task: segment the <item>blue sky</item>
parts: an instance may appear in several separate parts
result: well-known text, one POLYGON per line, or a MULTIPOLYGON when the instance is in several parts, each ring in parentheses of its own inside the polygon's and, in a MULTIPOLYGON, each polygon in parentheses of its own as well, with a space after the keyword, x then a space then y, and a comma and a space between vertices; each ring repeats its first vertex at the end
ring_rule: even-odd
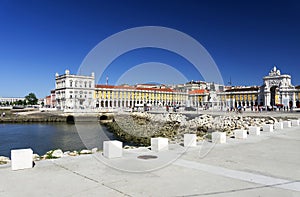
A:
MULTIPOLYGON (((40 99, 48 94, 55 86, 55 72, 63 74, 65 69, 70 69, 72 73, 76 73, 86 55, 102 40, 118 32, 131 28, 142 26, 162 26, 175 29, 190 35, 205 47, 216 63, 226 84, 231 77, 233 85, 262 85, 262 76, 266 76, 275 63, 282 73, 291 74, 293 85, 300 85, 299 65, 300 61, 300 4, 297 0, 289 1, 235 1, 231 0, 223 1, 178 1, 174 0, 166 1, 131 1, 127 0, 117 1, 88 1, 44 0, 39 1, 25 0, 0 0, 0 97, 22 97, 33 91, 40 99)), ((116 59, 107 69, 103 76, 108 76, 111 84, 115 83, 122 74, 133 66, 149 62, 159 62, 170 65, 184 73, 188 80, 202 80, 201 76, 193 70, 192 66, 183 58, 171 52, 158 49, 145 48, 129 52, 116 59)), ((99 83, 105 83, 105 77, 101 77, 99 83)))

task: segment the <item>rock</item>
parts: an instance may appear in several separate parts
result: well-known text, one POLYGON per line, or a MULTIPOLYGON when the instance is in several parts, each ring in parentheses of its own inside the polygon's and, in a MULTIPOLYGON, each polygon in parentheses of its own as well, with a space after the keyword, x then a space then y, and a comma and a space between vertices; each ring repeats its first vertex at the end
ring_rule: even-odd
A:
POLYGON ((98 150, 98 148, 94 147, 96 148, 94 148, 91 150, 93 154, 97 152, 98 150))
POLYGON ((51 155, 53 158, 59 158, 63 157, 63 151, 61 149, 57 149, 53 151, 51 155))
POLYGON ((10 160, 8 157, 0 156, 0 165, 5 164, 6 164, 11 161, 10 160))
POLYGON ((84 149, 80 151, 80 154, 92 154, 92 151, 90 150, 84 149))
MULTIPOLYGON (((125 141, 138 145, 150 145, 150 137, 164 137, 169 138, 170 142, 176 142, 181 143, 183 139, 183 134, 189 133, 192 134, 197 134, 197 137, 202 137, 207 135, 211 131, 218 131, 227 133, 228 136, 232 136, 235 129, 240 129, 247 130, 251 126, 256 126, 261 127, 265 123, 273 123, 277 121, 274 117, 257 118, 236 116, 222 116, 214 117, 210 115, 201 115, 192 119, 179 113, 152 114, 148 113, 135 112, 129 115, 115 115, 115 122, 107 125, 109 130, 113 132, 116 136, 125 141)), ((132 148, 126 146, 123 148, 132 148)))
POLYGON ((79 155, 77 151, 72 151, 74 152, 69 152, 68 155, 71 156, 78 156, 79 155))
POLYGON ((37 154, 33 154, 32 158, 34 162, 35 161, 39 161, 41 159, 39 155, 37 154))
POLYGON ((125 144, 124 149, 135 149, 137 147, 133 146, 126 145, 125 144))

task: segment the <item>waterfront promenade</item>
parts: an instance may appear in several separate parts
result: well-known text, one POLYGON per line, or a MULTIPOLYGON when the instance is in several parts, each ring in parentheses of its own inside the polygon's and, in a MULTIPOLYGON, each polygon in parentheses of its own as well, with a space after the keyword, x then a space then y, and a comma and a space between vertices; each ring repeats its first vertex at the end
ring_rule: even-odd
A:
MULTIPOLYGON (((249 136, 244 140, 227 138, 227 143, 214 146, 211 142, 200 143, 194 148, 190 148, 176 160, 157 170, 148 172, 132 173, 114 169, 102 162, 103 157, 100 153, 75 157, 70 156, 55 160, 38 161, 32 169, 12 171, 9 164, 0 166, 0 196, 281 196, 300 196, 300 190, 300 126, 288 128, 272 133, 262 132, 260 136, 249 136)), ((123 158, 112 159, 119 165, 133 169, 141 169, 141 165, 150 165, 155 160, 141 160, 129 154, 125 153, 123 158)), ((178 152, 178 146, 160 154, 157 161, 178 152)), ((154 154, 150 151, 146 154, 154 154)))

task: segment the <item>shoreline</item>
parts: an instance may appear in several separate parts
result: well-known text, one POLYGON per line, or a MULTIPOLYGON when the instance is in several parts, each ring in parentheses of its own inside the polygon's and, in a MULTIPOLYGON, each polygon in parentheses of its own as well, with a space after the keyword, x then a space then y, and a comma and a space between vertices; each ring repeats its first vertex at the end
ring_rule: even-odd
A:
MULTIPOLYGON (((0 123, 36 123, 59 122, 68 122, 68 117, 71 116, 79 121, 89 122, 90 121, 95 121, 95 118, 99 118, 101 120, 98 113, 80 113, 72 114, 74 113, 66 114, 60 111, 45 111, 43 112, 35 110, 30 110, 26 111, 22 110, 16 110, 2 109, 0 115, 0 123), (5 112, 5 117, 2 117, 2 112, 5 112)), ((193 118, 203 115, 210 115, 214 117, 219 116, 235 116, 250 117, 263 118, 268 117, 272 117, 280 119, 296 119, 300 118, 300 111, 287 112, 283 112, 275 111, 271 112, 267 111, 260 112, 248 111, 243 111, 243 113, 228 112, 224 111, 208 110, 201 110, 199 111, 189 111, 173 112, 169 112, 169 114, 181 114, 193 118)), ((166 111, 150 111, 146 113, 153 114, 166 114, 166 111)), ((132 112, 121 112, 121 114, 124 113, 128 114, 132 114, 132 112)), ((120 114, 117 111, 115 115, 120 114)), ((108 120, 112 119, 110 116, 108 120)))

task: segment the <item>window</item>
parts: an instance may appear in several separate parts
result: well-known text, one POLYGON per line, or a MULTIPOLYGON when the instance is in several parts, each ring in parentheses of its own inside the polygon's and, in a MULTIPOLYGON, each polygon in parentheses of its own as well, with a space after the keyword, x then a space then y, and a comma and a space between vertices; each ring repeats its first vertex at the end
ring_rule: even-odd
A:
POLYGON ((73 81, 71 79, 70 83, 70 87, 74 86, 73 85, 73 81))
POLYGON ((89 88, 91 88, 91 82, 89 82, 89 88))
POLYGON ((84 87, 87 87, 87 82, 85 80, 84 85, 84 87))

